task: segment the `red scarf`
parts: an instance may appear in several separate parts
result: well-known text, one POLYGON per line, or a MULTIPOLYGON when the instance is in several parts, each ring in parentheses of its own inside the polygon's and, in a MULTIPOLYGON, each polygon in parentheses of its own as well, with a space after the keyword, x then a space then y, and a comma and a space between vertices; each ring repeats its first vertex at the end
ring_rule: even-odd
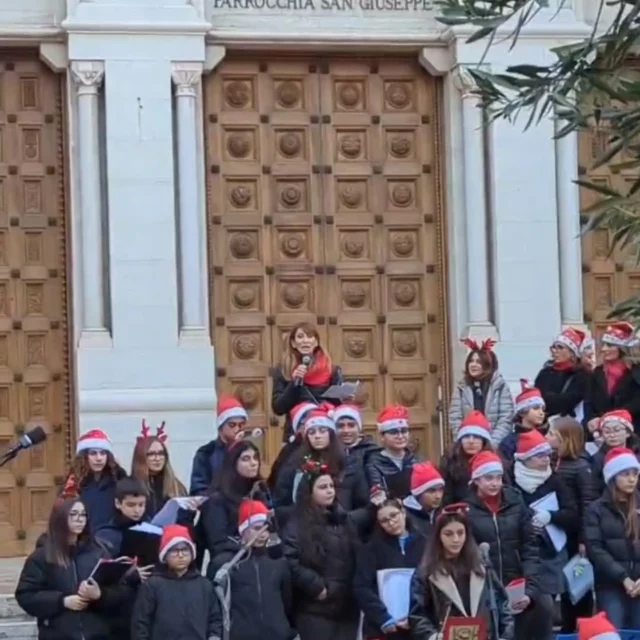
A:
POLYGON ((501 504, 501 493, 499 493, 494 496, 486 496, 482 498, 482 500, 489 510, 494 514, 498 514, 501 504))
POLYGON ((628 370, 628 365, 622 360, 618 360, 608 363, 604 363, 603 368, 607 384, 608 395, 613 396, 621 380, 628 370))
POLYGON ((326 355, 322 350, 317 350, 313 362, 311 366, 305 375, 303 381, 305 385, 322 387, 330 385, 332 378, 332 368, 326 355))
POLYGON ((553 362, 553 369, 557 371, 564 372, 573 370, 576 366, 576 363, 572 361, 566 361, 562 362, 553 362))

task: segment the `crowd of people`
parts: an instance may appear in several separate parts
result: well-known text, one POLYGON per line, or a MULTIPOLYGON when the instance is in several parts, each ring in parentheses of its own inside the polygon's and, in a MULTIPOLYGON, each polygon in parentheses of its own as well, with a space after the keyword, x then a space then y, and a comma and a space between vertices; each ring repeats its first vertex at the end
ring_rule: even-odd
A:
POLYGON ((323 395, 343 379, 312 325, 298 324, 287 338, 281 365, 274 372, 272 411, 286 417, 284 443, 268 477, 263 479, 261 453, 246 410, 235 397, 219 397, 216 438, 195 452, 189 489, 179 481, 170 464, 170 443, 164 423, 154 433, 144 424, 135 444, 129 475, 115 459, 107 433, 95 430, 81 436, 67 482, 52 511, 49 526, 26 561, 15 593, 19 605, 37 620, 41 640, 212 640, 330 640, 383 639, 449 640, 445 633, 453 623, 482 626, 487 640, 551 640, 555 621, 566 634, 578 631, 580 640, 615 640, 620 629, 640 629, 640 516, 639 477, 640 371, 630 358, 637 341, 631 324, 614 323, 601 338, 602 364, 596 365, 596 345, 580 330, 568 328, 551 345, 551 358, 514 399, 499 371, 494 342, 469 342, 463 377, 454 390, 448 419, 453 441, 439 460, 425 460, 410 448, 410 412, 394 404, 379 411, 376 439, 364 434, 360 408, 350 399, 328 401, 323 395), (102 584, 92 576, 99 560, 122 559, 127 531, 153 519, 170 499, 184 497, 172 523, 164 527, 155 563, 135 564, 114 584, 102 584), (385 570, 410 570, 406 589, 392 606, 379 578, 385 570), (566 567, 584 558, 582 566, 593 570, 593 583, 578 598, 567 576, 566 567), (226 604, 220 596, 222 581, 231 597, 226 604), (246 555, 238 562, 231 562, 242 549, 246 555))

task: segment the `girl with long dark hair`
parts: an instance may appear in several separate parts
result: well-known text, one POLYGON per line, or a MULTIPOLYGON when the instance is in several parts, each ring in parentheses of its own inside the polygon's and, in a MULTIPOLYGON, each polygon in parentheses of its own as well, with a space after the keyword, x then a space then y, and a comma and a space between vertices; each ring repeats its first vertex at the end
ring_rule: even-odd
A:
POLYGON ((298 485, 303 475, 300 469, 306 460, 321 462, 327 466, 336 483, 337 501, 351 516, 354 523, 360 528, 365 529, 372 518, 374 511, 370 503, 369 492, 364 475, 358 468, 355 460, 350 460, 345 454, 344 449, 337 437, 335 424, 324 408, 319 408, 309 413, 304 424, 304 433, 301 445, 291 456, 281 468, 273 495, 277 518, 281 525, 285 524, 292 511, 297 498, 298 485))
POLYGON ((598 609, 605 612, 615 626, 620 629, 640 629, 640 521, 640 496, 638 492, 638 479, 640 464, 631 450, 620 447, 612 449, 607 455, 603 471, 604 479, 607 486, 602 496, 590 505, 585 516, 585 535, 588 559, 593 563, 595 578, 595 590, 598 609))
POLYGON ((358 631, 359 613, 353 598, 353 578, 357 540, 356 531, 347 514, 337 501, 336 485, 327 465, 314 461, 307 461, 304 465, 299 491, 299 498, 284 534, 284 553, 290 564, 296 604, 295 625, 302 640, 355 640, 358 631))
POLYGON ((92 430, 82 435, 79 439, 77 445, 77 451, 60 497, 64 499, 69 498, 80 498, 85 504, 89 520, 88 525, 92 535, 111 520, 114 508, 116 488, 116 482, 127 475, 124 469, 116 462, 113 452, 112 444, 107 434, 100 430, 92 430))
POLYGON ((453 437, 457 437, 458 431, 466 415, 473 410, 482 412, 488 419, 492 443, 497 446, 512 429, 514 406, 512 395, 508 385, 498 370, 498 361, 494 350, 495 340, 488 339, 479 344, 473 340, 467 339, 462 342, 469 350, 465 363, 463 375, 453 392, 449 409, 449 424, 453 437))
POLYGON ((450 618, 481 618, 485 620, 488 631, 487 637, 508 640, 513 637, 513 619, 509 612, 507 595, 492 569, 491 576, 497 608, 497 630, 491 610, 488 570, 482 564, 479 551, 472 535, 466 513, 468 509, 467 504, 454 504, 446 507, 438 517, 434 532, 421 562, 412 580, 410 598, 410 615, 409 619, 412 635, 417 640, 437 640, 450 618))
POLYGON ((108 615, 118 609, 133 592, 127 586, 101 587, 89 577, 97 563, 104 555, 101 550, 91 544, 87 520, 88 513, 82 501, 75 499, 58 501, 51 513, 47 532, 42 542, 27 559, 21 573, 15 595, 17 602, 24 611, 37 619, 39 639, 44 640, 108 640, 110 631, 108 615))
POLYGON ((444 504, 449 504, 464 501, 469 490, 469 482, 471 478, 471 459, 480 452, 486 450, 493 451, 490 425, 484 414, 478 411, 471 411, 462 422, 456 436, 456 440, 442 457, 439 468, 445 482, 444 504))
POLYGON ((418 565, 426 544, 426 538, 412 527, 406 511, 401 502, 395 499, 386 499, 377 509, 376 519, 377 525, 370 541, 358 549, 354 582, 354 593, 360 609, 364 614, 363 637, 371 640, 380 638, 381 634, 390 639, 400 640, 410 636, 408 619, 396 620, 391 615, 380 597, 377 580, 378 571, 399 568, 415 569, 418 565))

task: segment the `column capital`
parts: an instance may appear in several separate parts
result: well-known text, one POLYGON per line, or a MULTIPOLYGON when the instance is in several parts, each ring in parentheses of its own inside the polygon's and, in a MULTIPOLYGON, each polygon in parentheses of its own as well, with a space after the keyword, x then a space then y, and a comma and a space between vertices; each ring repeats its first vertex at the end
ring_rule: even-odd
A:
POLYGON ((203 64, 199 62, 181 62, 179 63, 173 63, 171 73, 173 82, 176 88, 175 90, 176 96, 186 96, 195 97, 198 84, 203 72, 203 64))
POLYGON ((103 80, 105 71, 104 62, 100 61, 72 61, 70 66, 71 76, 73 81, 76 86, 79 95, 86 94, 97 94, 100 86, 103 80))
POLYGON ((463 99, 479 99, 477 93, 478 87, 474 79, 469 70, 468 65, 457 65, 452 71, 452 77, 454 85, 461 93, 463 99))

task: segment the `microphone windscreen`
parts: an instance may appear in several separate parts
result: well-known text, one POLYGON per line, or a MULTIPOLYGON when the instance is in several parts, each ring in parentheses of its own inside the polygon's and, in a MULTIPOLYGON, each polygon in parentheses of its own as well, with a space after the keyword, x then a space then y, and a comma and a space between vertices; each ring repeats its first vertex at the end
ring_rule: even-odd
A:
POLYGON ((46 440, 47 434, 41 426, 38 426, 33 429, 25 434, 30 442, 30 446, 34 446, 39 444, 46 440))
POLYGON ((302 364, 306 366, 308 366, 311 362, 312 358, 310 357, 312 356, 306 355, 302 357, 302 364))

